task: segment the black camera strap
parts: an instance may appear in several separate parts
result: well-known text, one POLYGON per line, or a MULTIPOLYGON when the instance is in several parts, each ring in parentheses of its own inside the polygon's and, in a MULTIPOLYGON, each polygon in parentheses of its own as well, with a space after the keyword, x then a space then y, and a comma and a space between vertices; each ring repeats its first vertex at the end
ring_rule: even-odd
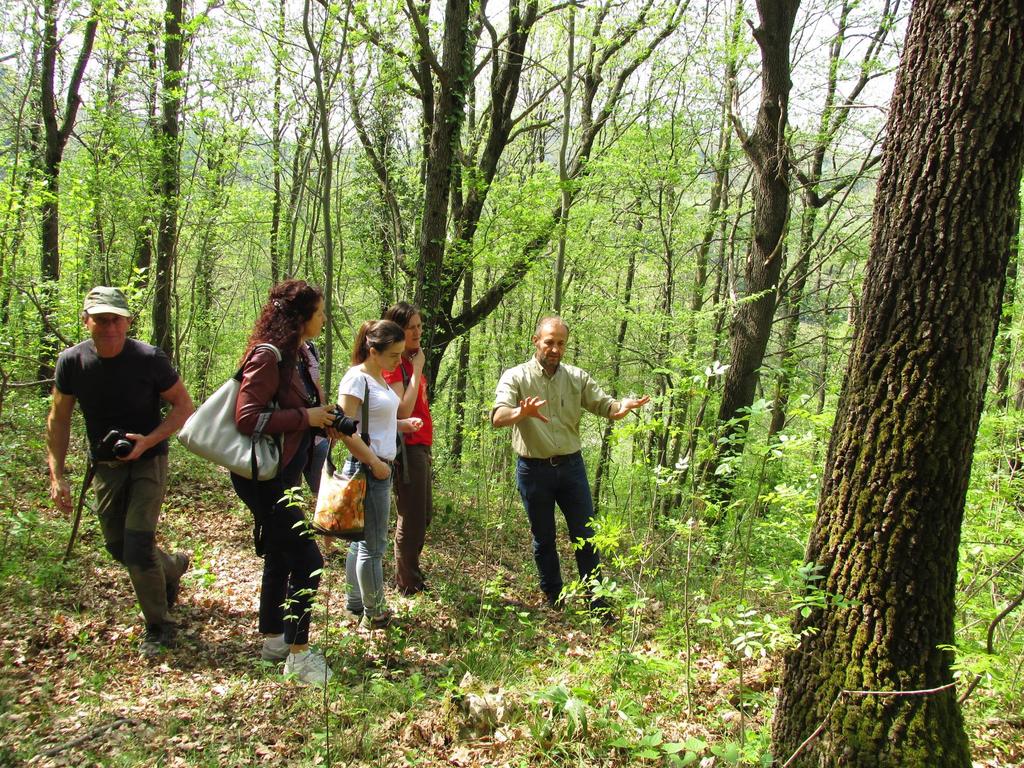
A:
POLYGON ((364 374, 364 396, 361 411, 363 421, 362 426, 363 428, 360 435, 361 438, 368 447, 371 443, 369 429, 369 401, 370 397, 369 382, 364 374))

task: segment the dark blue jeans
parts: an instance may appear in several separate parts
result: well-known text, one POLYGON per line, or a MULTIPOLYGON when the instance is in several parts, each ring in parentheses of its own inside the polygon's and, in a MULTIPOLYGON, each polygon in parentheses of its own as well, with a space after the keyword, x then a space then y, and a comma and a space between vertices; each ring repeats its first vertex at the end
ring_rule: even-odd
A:
POLYGON ((584 461, 579 452, 554 465, 548 460, 518 458, 517 467, 517 484, 531 527, 533 551, 540 578, 541 589, 552 602, 559 597, 563 583, 555 540, 556 531, 554 509, 556 502, 565 517, 570 539, 574 543, 585 539, 587 543, 575 551, 577 566, 581 579, 594 575, 599 565, 597 552, 589 541, 592 536, 593 503, 584 461))

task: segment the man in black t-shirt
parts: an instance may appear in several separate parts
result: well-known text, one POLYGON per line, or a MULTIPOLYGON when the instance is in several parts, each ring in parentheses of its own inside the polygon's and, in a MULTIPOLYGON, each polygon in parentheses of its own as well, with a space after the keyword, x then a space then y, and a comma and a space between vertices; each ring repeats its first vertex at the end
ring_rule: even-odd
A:
POLYGON ((166 486, 168 438, 176 432, 194 410, 193 401, 163 350, 127 337, 132 316, 123 293, 116 288, 100 286, 89 292, 84 304, 83 320, 92 338, 63 351, 57 359, 52 407, 47 421, 47 443, 52 499, 60 511, 71 513, 73 506, 70 488, 64 473, 75 401, 81 405, 95 469, 94 484, 98 514, 107 551, 127 568, 147 624, 140 651, 145 656, 152 656, 173 643, 174 627, 168 612, 177 598, 180 579, 190 563, 185 553, 169 555, 156 545, 156 529, 166 486), (128 443, 115 448, 109 434, 117 429, 128 443), (165 418, 161 414, 161 400, 171 404, 165 418))

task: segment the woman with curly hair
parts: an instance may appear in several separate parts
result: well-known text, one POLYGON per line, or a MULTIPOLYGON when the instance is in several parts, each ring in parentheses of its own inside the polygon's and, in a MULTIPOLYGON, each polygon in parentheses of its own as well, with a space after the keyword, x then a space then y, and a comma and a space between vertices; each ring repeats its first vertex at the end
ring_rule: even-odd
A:
POLYGON ((301 484, 302 472, 310 457, 315 431, 332 425, 333 413, 319 403, 300 344, 319 335, 325 320, 323 292, 301 280, 288 280, 273 287, 251 334, 242 363, 242 379, 234 416, 239 431, 249 436, 261 426, 264 434, 281 436, 280 472, 277 477, 253 480, 231 473, 231 480, 236 493, 253 514, 256 552, 264 558, 259 610, 259 630, 264 636, 261 658, 270 661, 285 661, 284 672, 307 684, 325 685, 333 674, 321 653, 309 649, 310 612, 324 561, 315 541, 304 533, 302 509, 289 505, 284 491, 301 484))

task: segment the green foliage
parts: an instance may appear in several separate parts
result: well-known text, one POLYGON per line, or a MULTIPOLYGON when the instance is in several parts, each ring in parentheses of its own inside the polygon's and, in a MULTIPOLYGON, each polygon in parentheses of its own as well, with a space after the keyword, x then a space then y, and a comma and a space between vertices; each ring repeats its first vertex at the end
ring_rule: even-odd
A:
MULTIPOLYGON (((729 359, 729 321, 745 295, 741 269, 751 234, 749 163, 722 108, 727 65, 737 66, 741 93, 755 78, 756 45, 739 6, 728 19, 719 8, 688 11, 679 29, 622 84, 626 99, 613 106, 581 175, 567 184, 575 196, 566 226, 565 316, 573 330, 566 362, 585 368, 614 396, 651 394, 651 405, 605 432, 606 421, 585 415, 580 434, 591 477, 602 474, 594 541, 605 564, 600 580, 568 585, 569 611, 554 619, 537 610, 534 573, 508 436, 487 423, 500 371, 528 358, 534 322, 551 311, 553 245, 547 229, 562 189, 555 158, 560 139, 567 8, 546 9, 529 39, 509 146, 500 158, 473 240, 453 257, 472 275, 476 302, 539 237, 524 273, 502 303, 463 336, 470 347, 464 390, 457 389, 459 338, 440 360, 434 385, 436 512, 425 559, 446 564, 432 574, 433 598, 404 607, 414 626, 370 639, 340 625, 330 563, 316 611, 333 611, 322 636, 338 672, 327 716, 310 715, 310 699, 267 682, 282 735, 305 728, 289 760, 319 765, 329 745, 335 761, 385 765, 397 755, 411 764, 436 764, 459 730, 450 707, 465 672, 524 705, 504 726, 530 746, 508 762, 767 765, 771 685, 750 689, 750 679, 777 669, 782 653, 798 642, 790 618, 854 604, 822 588, 819 566, 804 560, 863 274, 870 243, 871 177, 861 178, 821 209, 792 360, 783 361, 774 338, 760 373, 758 394, 737 431, 715 421, 729 359), (775 377, 784 369, 792 379, 785 427, 769 438, 775 377), (446 746, 401 741, 403 729, 423 719, 446 746), (590 596, 606 600, 616 621, 609 630, 586 607, 590 596), (729 169, 719 208, 710 210, 719 153, 729 169), (463 450, 456 463, 450 446, 464 407, 463 450), (712 492, 720 480, 731 484, 729 499, 712 492)), ((71 344, 85 337, 79 317, 83 293, 96 282, 125 286, 136 312, 134 335, 149 338, 154 274, 138 264, 143 245, 157 234, 159 142, 154 132, 162 94, 160 1, 100 5, 101 25, 77 123, 61 167, 61 278, 54 285, 40 282, 38 120, 37 26, 29 3, 0 12, 0 95, 8 108, 0 117, 0 590, 11 615, 62 594, 46 622, 95 610, 73 604, 86 573, 109 567, 92 542, 79 542, 74 569, 58 562, 70 528, 52 513, 46 495, 42 428, 48 403, 35 388, 40 362, 64 344, 45 340, 48 323, 71 344), (53 295, 45 324, 40 301, 53 295)), ((282 40, 276 40, 278 3, 260 0, 193 8, 185 23, 186 77, 172 92, 183 99, 173 316, 178 368, 197 402, 233 372, 271 280, 270 251, 275 169, 281 173, 280 274, 326 281, 319 188, 323 176, 300 4, 286 4, 282 40), (280 124, 274 124, 275 65, 280 65, 280 124), (280 138, 280 167, 271 158, 274 137, 280 138)), ((395 299, 416 297, 427 141, 418 71, 419 41, 401 2, 311 5, 312 31, 328 64, 329 131, 335 153, 332 357, 324 367, 337 378, 355 327, 395 299), (394 209, 350 119, 358 107, 383 166, 394 209)), ((1022 416, 989 410, 982 423, 962 532, 955 670, 969 720, 978 727, 1019 709, 1024 641, 1021 606, 996 621, 1022 591, 1024 474, 1018 463, 1022 416)), ((188 492, 168 505, 166 535, 194 552, 189 584, 213 602, 238 594, 223 551, 248 543, 249 514, 208 464, 176 450, 171 484, 188 492), (204 533, 213 516, 245 534, 226 542, 204 533)), ((477 161, 492 120, 491 68, 503 56, 507 19, 496 13, 474 48, 478 67, 459 145, 454 209, 485 184, 477 161)), ((848 127, 831 148, 825 173, 840 180, 863 163, 879 126, 873 110, 851 109, 848 127)), ((89 653, 96 634, 73 632, 67 645, 68 668, 84 668, 86 704, 100 706, 116 665, 89 653)), ((595 8, 577 8, 577 63, 625 30, 631 5, 613 5, 598 29, 595 8)), ((818 30, 796 43, 802 78, 815 84, 834 69, 843 91, 861 73, 854 60, 831 64, 818 30)), ((789 137, 799 164, 819 134, 819 87, 794 92, 789 137)), ((570 159, 579 149, 583 95, 591 85, 599 107, 626 64, 614 55, 594 82, 574 79, 568 142, 570 159)), ((245 712, 255 706, 245 693, 271 670, 237 666, 243 651, 232 646, 224 693, 201 692, 245 712)), ((195 748, 191 764, 250 764, 274 755, 231 739, 195 748)), ((58 87, 66 85, 85 5, 71 3, 62 21, 58 87)), ((146 762, 148 745, 139 741, 106 756, 89 750, 83 759, 128 765, 146 762)), ((213 712, 170 720, 162 737, 223 724, 213 712)), ((801 202, 794 200, 793 224, 781 251, 789 269, 799 251, 801 202)), ((77 483, 85 470, 78 418, 68 470, 77 483)), ((629 53, 655 33, 666 8, 657 2, 629 53)), ((24 759, 44 742, 38 735, 20 752, 0 745, 0 764, 24 759)), ((431 13, 425 31, 439 52, 445 23, 431 13)), ((869 26, 877 8, 855 3, 853 23, 869 26)), ((751 119, 745 95, 730 106, 741 125, 751 119)), ((839 7, 809 6, 826 27, 839 7)), ((0 685, 0 710, 23 707, 0 685)), ((886 48, 867 71, 884 71, 893 53, 886 48)), ((1016 346, 1022 336, 1019 319, 1005 333, 1016 346)), ((45 716, 57 721, 69 711, 55 702, 45 716)), ((439 84, 426 65, 426 94, 439 84)), ((110 624, 130 625, 124 606, 110 624)))

